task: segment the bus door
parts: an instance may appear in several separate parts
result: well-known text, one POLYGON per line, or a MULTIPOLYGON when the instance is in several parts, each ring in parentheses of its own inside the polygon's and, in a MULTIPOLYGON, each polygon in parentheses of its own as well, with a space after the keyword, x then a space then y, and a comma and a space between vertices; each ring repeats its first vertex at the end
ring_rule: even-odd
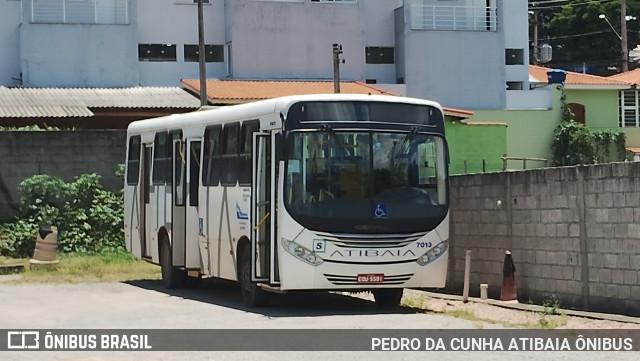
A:
MULTIPOLYGON (((186 231, 185 268, 200 268, 201 264, 199 241, 199 237, 203 234, 204 220, 200 216, 198 210, 200 181, 201 153, 201 139, 187 139, 187 152, 186 156, 187 160, 187 181, 186 214, 185 229, 186 231)), ((202 254, 204 259, 209 259, 209 251, 207 246, 206 254, 202 254)))
POLYGON ((275 187, 275 172, 273 171, 271 134, 254 133, 253 138, 252 157, 253 161, 252 168, 252 218, 251 222, 253 226, 251 244, 252 250, 252 282, 264 282, 277 283, 275 268, 275 257, 277 253, 275 249, 275 187))
POLYGON ((186 167, 187 161, 186 154, 186 143, 181 139, 174 139, 173 142, 172 193, 172 233, 171 237, 172 245, 172 258, 174 266, 185 266, 185 258, 186 236, 185 230, 186 212, 186 167))
POLYGON ((151 258, 150 245, 151 245, 150 238, 152 236, 153 224, 153 211, 154 208, 150 201, 152 188, 151 183, 152 150, 151 143, 143 145, 142 170, 142 174, 140 188, 140 193, 141 197, 140 201, 141 207, 139 223, 140 227, 141 258, 151 258))

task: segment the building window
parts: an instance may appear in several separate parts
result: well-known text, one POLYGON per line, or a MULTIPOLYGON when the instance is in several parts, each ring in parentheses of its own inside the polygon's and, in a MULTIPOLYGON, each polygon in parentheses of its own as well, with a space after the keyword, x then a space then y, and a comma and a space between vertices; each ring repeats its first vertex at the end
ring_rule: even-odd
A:
POLYGON ((67 0, 31 0, 31 23, 77 24, 104 24, 118 25, 129 24, 129 0, 113 0, 91 1, 67 0))
POLYGON ((226 64, 227 76, 232 76, 233 74, 233 63, 232 54, 233 56, 232 49, 232 43, 230 42, 226 44, 225 49, 227 62, 226 64))
MULTIPOLYGON (((224 62, 224 45, 205 45, 205 62, 224 62)), ((187 44, 188 45, 184 45, 184 62, 199 62, 199 46, 187 44)))
POLYGON ((497 10, 496 0, 468 0, 465 5, 445 5, 447 2, 439 1, 433 4, 426 1, 414 2, 410 8, 411 30, 417 30, 467 31, 496 31, 498 27, 497 10))
POLYGON ((312 2, 325 3, 355 3, 358 1, 356 0, 311 0, 312 2))
MULTIPOLYGON (((180 4, 185 5, 198 4, 198 0, 174 0, 174 4, 180 4)), ((210 0, 203 0, 203 4, 210 4, 210 0)))
POLYGON ((524 50, 522 49, 506 49, 505 54, 506 65, 524 65, 524 50))
POLYGON ((176 44, 138 44, 139 61, 156 61, 160 62, 167 61, 176 61, 176 44))
POLYGON ((515 81, 510 81, 506 82, 506 90, 523 90, 523 82, 515 81))
POLYGON ((640 127, 640 101, 639 92, 636 90, 627 90, 619 92, 619 123, 621 127, 640 127))
POLYGON ((377 80, 375 79, 366 79, 366 84, 377 84, 377 80))
POLYGON ((365 49, 366 63, 369 64, 394 64, 394 47, 366 47, 365 49))

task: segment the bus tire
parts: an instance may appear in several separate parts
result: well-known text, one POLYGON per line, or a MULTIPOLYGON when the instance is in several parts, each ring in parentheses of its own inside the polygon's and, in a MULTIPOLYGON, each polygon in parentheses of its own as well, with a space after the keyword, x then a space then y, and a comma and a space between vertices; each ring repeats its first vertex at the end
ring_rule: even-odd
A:
POLYGON ((399 306, 402 298, 404 288, 385 288, 383 289, 376 289, 372 290, 376 304, 381 307, 388 308, 393 308, 399 306))
POLYGON ((251 246, 247 245, 242 250, 240 255, 239 270, 239 275, 238 275, 243 301, 248 307, 258 307, 266 305, 268 300, 268 296, 265 291, 260 288, 256 283, 251 281, 251 246))
POLYGON ((181 287, 185 282, 185 271, 177 267, 173 266, 171 248, 168 237, 165 235, 162 239, 161 243, 160 262, 162 278, 162 282, 165 287, 171 289, 181 287))

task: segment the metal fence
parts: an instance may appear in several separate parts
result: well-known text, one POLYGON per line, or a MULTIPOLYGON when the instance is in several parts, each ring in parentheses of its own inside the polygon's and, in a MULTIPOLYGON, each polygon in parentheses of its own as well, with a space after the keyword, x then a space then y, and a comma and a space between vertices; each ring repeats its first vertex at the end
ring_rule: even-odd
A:
POLYGON ((413 4, 410 9, 411 29, 416 30, 470 31, 497 31, 497 12, 495 7, 459 6, 438 6, 413 4))

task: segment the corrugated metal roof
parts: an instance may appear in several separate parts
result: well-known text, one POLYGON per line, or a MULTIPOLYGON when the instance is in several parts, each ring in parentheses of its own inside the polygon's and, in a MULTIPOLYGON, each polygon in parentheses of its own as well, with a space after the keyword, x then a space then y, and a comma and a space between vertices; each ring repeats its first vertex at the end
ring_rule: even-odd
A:
POLYGON ((162 108, 198 108, 200 104, 198 99, 179 87, 143 87, 121 88, 9 88, 0 86, 0 118, 47 117, 90 117, 95 114, 90 109, 105 108, 143 109, 162 108))

